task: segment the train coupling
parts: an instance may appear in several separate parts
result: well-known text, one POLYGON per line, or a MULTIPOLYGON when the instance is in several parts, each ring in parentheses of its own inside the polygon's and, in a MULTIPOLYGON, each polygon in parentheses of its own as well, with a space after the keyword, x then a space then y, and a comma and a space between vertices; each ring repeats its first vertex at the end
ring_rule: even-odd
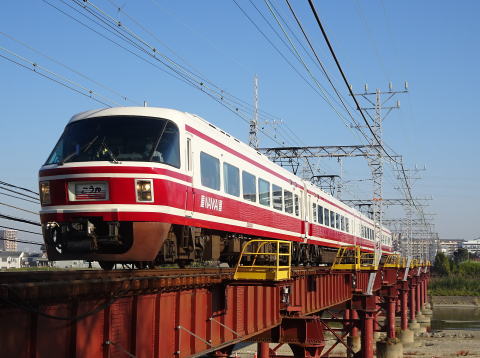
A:
POLYGON ((119 228, 120 224, 117 222, 105 222, 100 225, 95 225, 95 223, 87 218, 79 218, 72 222, 64 222, 60 223, 54 222, 50 222, 45 225, 44 235, 47 243, 54 246, 63 253, 93 253, 107 251, 121 247, 122 244, 119 239, 119 228))

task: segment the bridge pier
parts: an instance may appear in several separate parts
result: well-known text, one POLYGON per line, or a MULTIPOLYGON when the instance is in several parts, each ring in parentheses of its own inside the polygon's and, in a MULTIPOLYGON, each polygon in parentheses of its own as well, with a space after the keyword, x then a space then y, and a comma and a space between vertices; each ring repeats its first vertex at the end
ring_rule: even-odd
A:
POLYGON ((414 332, 418 331, 420 326, 417 322, 416 317, 416 284, 412 282, 410 285, 409 292, 409 324, 408 328, 414 332))
POLYGON ((265 342, 259 342, 257 345, 257 357, 260 358, 270 358, 270 352, 269 343, 265 342))
POLYGON ((355 354, 354 358, 373 358, 374 331, 377 297, 376 295, 354 295, 352 304, 357 311, 360 319, 361 339, 361 349, 355 354))
POLYGON ((344 318, 350 320, 348 329, 345 329, 345 333, 349 331, 347 338, 347 357, 352 358, 354 353, 360 352, 361 346, 361 340, 358 327, 356 323, 353 322, 359 322, 359 317, 357 311, 351 308, 351 303, 348 303, 346 309, 344 318))
POLYGON ((406 346, 410 345, 414 343, 414 332, 408 328, 408 283, 406 282, 402 282, 401 293, 401 301, 400 299, 401 305, 400 315, 401 321, 400 319, 401 324, 400 326, 401 330, 400 339, 403 345, 406 346))

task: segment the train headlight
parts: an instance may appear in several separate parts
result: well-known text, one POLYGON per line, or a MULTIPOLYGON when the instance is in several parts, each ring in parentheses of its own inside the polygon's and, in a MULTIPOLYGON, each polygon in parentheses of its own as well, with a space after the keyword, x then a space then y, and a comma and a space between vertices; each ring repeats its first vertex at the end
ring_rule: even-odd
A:
POLYGON ((140 202, 153 202, 153 185, 152 180, 142 179, 138 179, 140 180, 136 180, 136 189, 137 201, 140 202))
POLYGON ((42 181, 44 182, 40 182, 40 200, 42 205, 47 205, 51 204, 50 185, 51 184, 47 181, 42 181))

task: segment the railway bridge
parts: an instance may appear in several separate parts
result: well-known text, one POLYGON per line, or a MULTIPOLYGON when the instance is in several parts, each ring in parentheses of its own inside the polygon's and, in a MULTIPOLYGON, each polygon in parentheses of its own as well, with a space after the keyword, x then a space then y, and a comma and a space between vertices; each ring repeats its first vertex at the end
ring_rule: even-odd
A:
POLYGON ((235 344, 246 341, 258 342, 258 357, 281 357, 277 352, 281 344, 288 344, 296 357, 332 357, 332 349, 339 344, 345 346, 348 357, 373 358, 375 349, 378 357, 402 357, 400 339, 405 343, 413 342, 413 331, 419 327, 416 319, 427 303, 427 286, 429 278, 429 264, 425 262, 386 262, 376 268, 337 264, 330 267, 292 267, 287 278, 282 280, 264 279, 242 279, 235 276, 235 269, 221 268, 161 269, 157 270, 71 271, 1 272, 0 299, 0 344, 2 357, 31 358, 35 357, 64 358, 70 357, 83 358, 134 357, 145 358, 217 356, 229 358, 235 344), (375 331, 384 331, 387 337, 375 344, 375 331), (326 344, 325 336, 334 337, 335 344, 326 344), (396 327, 396 317, 400 317, 400 327, 396 327), (269 343, 277 343, 274 349, 269 343))

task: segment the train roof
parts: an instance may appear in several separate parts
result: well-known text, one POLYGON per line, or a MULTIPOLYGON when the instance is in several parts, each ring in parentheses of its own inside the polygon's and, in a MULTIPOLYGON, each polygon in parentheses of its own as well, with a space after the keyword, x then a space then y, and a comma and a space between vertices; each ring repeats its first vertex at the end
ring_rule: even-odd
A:
POLYGON ((105 108, 86 111, 77 114, 71 117, 69 123, 71 123, 80 120, 91 118, 109 116, 129 115, 136 116, 147 116, 151 117, 175 119, 178 118, 184 118, 185 115, 189 115, 189 113, 173 109, 168 108, 156 107, 136 107, 132 106, 130 107, 121 107, 105 108))

